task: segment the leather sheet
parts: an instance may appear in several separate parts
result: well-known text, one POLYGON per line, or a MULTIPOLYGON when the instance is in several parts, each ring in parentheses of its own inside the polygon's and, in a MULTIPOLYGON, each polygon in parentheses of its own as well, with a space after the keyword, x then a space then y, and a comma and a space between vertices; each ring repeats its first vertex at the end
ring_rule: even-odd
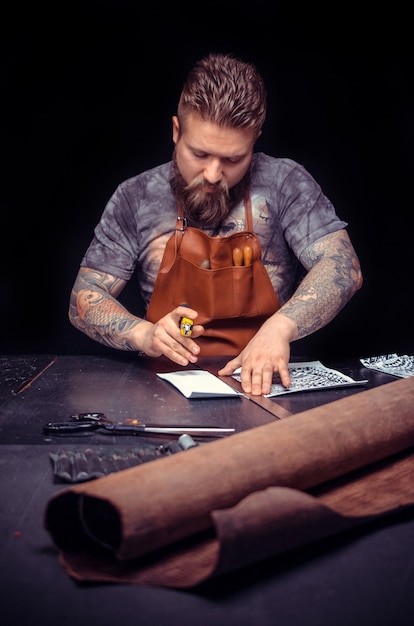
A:
POLYGON ((193 587, 212 577, 306 544, 414 504, 414 381, 413 377, 387 384, 211 443, 60 491, 51 498, 45 510, 44 524, 59 552, 59 557, 68 574, 79 581, 148 584, 179 588, 193 587))

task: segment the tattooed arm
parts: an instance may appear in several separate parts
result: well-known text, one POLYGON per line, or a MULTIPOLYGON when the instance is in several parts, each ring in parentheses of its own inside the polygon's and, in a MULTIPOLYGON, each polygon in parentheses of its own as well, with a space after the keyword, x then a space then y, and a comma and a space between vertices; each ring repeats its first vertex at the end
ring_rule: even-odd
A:
POLYGON ((359 261, 346 231, 341 230, 321 238, 306 249, 301 260, 308 272, 291 299, 278 311, 294 322, 297 328, 297 335, 295 339, 302 338, 320 329, 333 319, 362 285, 362 276, 359 261))
POLYGON ((130 331, 143 321, 127 311, 116 298, 122 291, 127 282, 108 274, 84 267, 80 269, 71 293, 69 313, 69 319, 74 326, 96 341, 110 347, 123 350, 132 350, 136 349, 130 342, 130 331))
POLYGON ((241 379, 244 392, 256 395, 269 393, 273 373, 278 372, 284 385, 289 387, 290 381, 288 366, 290 355, 290 343, 311 334, 329 323, 340 311, 362 285, 362 276, 359 261, 346 231, 340 230, 319 239, 307 248, 301 260, 308 272, 291 298, 270 318, 262 326, 239 356, 228 362, 224 368, 219 371, 219 375, 230 375, 237 367, 242 367, 241 379))
MULTIPOLYGON (((120 350, 145 352, 148 356, 157 357, 163 355, 182 365, 186 365, 190 362, 196 362, 199 349, 194 340, 180 335, 178 321, 182 315, 191 315, 195 320, 197 312, 187 308, 178 307, 155 324, 133 315, 117 299, 127 282, 103 272, 85 267, 81 267, 71 293, 69 312, 69 319, 74 326, 94 340, 104 345, 120 350)), ((195 325, 192 336, 195 338, 204 332, 203 327, 195 325)))

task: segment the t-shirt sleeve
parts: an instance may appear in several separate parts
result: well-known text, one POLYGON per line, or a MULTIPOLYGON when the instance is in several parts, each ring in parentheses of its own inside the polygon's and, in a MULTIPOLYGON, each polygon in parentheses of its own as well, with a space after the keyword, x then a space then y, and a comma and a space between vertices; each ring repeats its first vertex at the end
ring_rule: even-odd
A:
POLYGON ((328 198, 323 193, 320 186, 306 170, 300 165, 296 164, 289 171, 280 188, 280 196, 279 200, 280 212, 279 216, 285 238, 291 248, 299 259, 307 247, 321 237, 346 227, 347 223, 339 218, 334 207, 328 198))
POLYGON ((109 273, 119 278, 129 280, 134 272, 138 255, 139 240, 137 229, 135 204, 139 201, 139 188, 134 195, 134 206, 132 206, 129 196, 125 192, 123 185, 120 185, 110 199, 106 206, 99 222, 95 228, 93 238, 86 252, 81 261, 80 266, 89 267, 100 271, 109 273))

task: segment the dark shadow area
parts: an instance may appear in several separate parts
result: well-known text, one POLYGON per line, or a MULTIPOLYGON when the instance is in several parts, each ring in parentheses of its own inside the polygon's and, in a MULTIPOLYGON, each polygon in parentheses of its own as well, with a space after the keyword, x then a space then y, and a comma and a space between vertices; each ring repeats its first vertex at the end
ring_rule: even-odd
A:
MULTIPOLYGON (((2 22, 1 62, 2 94, 1 104, 2 168, 0 227, 3 235, 2 262, 1 352, 6 353, 99 353, 107 351, 72 328, 67 317, 69 294, 82 257, 106 203, 119 182, 172 157, 171 120, 184 77, 195 60, 211 51, 231 52, 255 63, 265 78, 269 94, 269 116, 257 148, 275 156, 289 156, 305 166, 333 202, 340 217, 349 223, 349 232, 361 260, 365 281, 362 290, 328 327, 292 346, 293 354, 309 354, 321 358, 335 356, 366 356, 391 352, 414 353, 412 326, 414 307, 409 288, 413 225, 410 181, 413 169, 414 126, 411 87, 412 61, 411 38, 403 35, 411 20, 400 10, 364 16, 348 6, 346 15, 334 8, 296 7, 284 3, 210 2, 200 21, 190 3, 178 2, 161 8, 127 0, 74 1, 56 5, 20 3, 7 11, 2 22)), ((136 281, 132 280, 124 295, 126 305, 139 312, 141 304, 136 281)))

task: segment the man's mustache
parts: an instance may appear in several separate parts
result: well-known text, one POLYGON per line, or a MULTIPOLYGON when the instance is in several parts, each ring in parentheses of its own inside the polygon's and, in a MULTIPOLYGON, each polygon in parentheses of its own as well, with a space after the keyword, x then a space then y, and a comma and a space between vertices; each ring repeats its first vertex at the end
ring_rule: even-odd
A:
POLYGON ((213 191, 209 193, 216 193, 225 194, 226 197, 229 197, 229 190, 228 186, 225 181, 219 181, 215 184, 208 182, 202 175, 195 178, 188 184, 183 189, 188 192, 198 191, 202 191, 206 186, 213 187, 213 191))

